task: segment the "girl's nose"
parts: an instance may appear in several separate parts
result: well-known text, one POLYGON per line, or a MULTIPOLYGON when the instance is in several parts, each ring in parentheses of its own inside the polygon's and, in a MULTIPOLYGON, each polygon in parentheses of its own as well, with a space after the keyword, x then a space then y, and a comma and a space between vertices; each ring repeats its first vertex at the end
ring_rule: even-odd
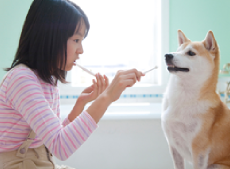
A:
POLYGON ((83 49, 82 43, 80 47, 77 51, 79 54, 83 54, 84 50, 83 49))

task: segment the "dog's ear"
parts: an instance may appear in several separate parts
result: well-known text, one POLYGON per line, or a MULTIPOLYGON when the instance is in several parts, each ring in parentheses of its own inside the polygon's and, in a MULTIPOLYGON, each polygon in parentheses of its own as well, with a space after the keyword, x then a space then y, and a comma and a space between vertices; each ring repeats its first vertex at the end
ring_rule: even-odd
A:
POLYGON ((203 42, 206 49, 210 51, 215 51, 216 45, 216 41, 214 35, 212 31, 209 31, 206 36, 205 40, 203 42))
POLYGON ((187 41, 189 41, 189 40, 181 30, 178 30, 178 42, 179 46, 187 41))

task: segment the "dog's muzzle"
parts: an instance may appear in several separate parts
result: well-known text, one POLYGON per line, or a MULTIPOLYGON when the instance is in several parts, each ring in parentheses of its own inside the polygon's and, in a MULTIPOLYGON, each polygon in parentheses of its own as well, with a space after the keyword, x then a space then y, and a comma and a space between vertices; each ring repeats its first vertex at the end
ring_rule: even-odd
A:
POLYGON ((180 68, 174 65, 173 60, 174 56, 171 54, 165 54, 165 57, 166 63, 168 67, 169 68, 167 68, 169 72, 174 72, 172 71, 177 72, 175 71, 189 72, 189 69, 187 68, 180 68))

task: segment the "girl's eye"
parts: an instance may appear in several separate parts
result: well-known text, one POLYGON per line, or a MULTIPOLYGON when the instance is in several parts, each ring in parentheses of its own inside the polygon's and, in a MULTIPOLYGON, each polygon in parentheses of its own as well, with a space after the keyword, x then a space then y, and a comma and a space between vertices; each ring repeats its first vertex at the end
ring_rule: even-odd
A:
POLYGON ((190 56, 193 56, 197 54, 195 53, 190 50, 186 53, 190 56))
POLYGON ((79 39, 74 40, 77 44, 79 41, 79 39))

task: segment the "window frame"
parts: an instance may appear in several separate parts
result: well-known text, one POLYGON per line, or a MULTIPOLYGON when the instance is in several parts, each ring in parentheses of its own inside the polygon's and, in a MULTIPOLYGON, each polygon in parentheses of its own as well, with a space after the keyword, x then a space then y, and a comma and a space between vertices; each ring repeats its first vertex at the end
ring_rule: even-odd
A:
MULTIPOLYGON (((160 101, 162 98, 162 96, 165 91, 167 83, 169 78, 169 74, 165 63, 164 54, 169 52, 169 0, 161 0, 161 53, 161 57, 158 58, 158 68, 161 72, 161 76, 158 76, 158 80, 159 84, 155 85, 143 86, 134 86, 130 88, 128 88, 121 94, 125 97, 121 97, 118 101, 119 102, 145 102, 160 101), (142 96, 146 96, 144 95, 148 95, 151 97, 142 97, 142 96), (138 99, 137 100, 137 96, 141 96, 138 99), (126 96, 130 96, 131 97, 126 97, 126 96)), ((86 87, 72 87, 71 84, 72 83, 64 84, 59 83, 58 85, 60 92, 60 99, 62 103, 67 104, 74 102, 80 94, 86 87)), ((71 82, 71 71, 69 71, 67 77, 67 81, 71 82)))

